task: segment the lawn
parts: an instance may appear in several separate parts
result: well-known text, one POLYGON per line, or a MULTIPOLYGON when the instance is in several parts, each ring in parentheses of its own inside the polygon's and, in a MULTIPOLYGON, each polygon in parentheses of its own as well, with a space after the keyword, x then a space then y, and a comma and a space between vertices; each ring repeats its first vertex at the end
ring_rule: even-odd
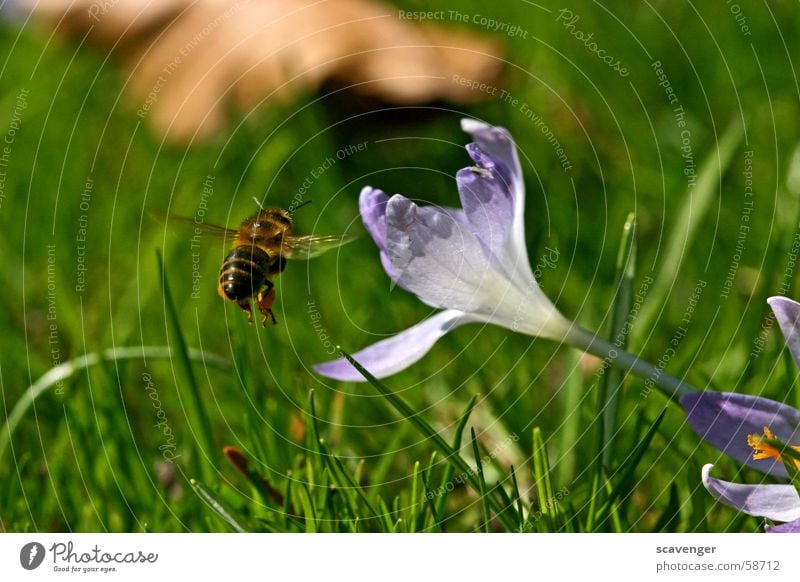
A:
MULTIPOLYGON (((800 406, 797 373, 765 300, 772 295, 796 296, 797 242, 800 232, 800 93, 793 55, 800 54, 800 23, 793 3, 756 4, 671 2, 564 5, 459 1, 457 18, 443 2, 447 25, 495 37, 504 47, 506 62, 497 92, 476 104, 393 108, 355 102, 348 93, 327 88, 288 102, 267 100, 208 141, 187 146, 164 142, 139 114, 118 61, 91 45, 56 37, 37 25, 5 24, 0 30, 0 249, 4 259, 0 346, 0 422, 0 531, 590 531, 761 532, 763 521, 716 504, 700 482, 701 466, 712 461, 720 478, 752 483, 765 479, 702 442, 686 423, 684 411, 634 376, 625 377, 615 413, 604 412, 620 376, 597 373, 601 361, 556 343, 475 323, 445 336, 419 363, 377 385, 326 380, 310 367, 409 327, 435 312, 411 294, 391 285, 358 212, 358 193, 367 184, 430 204, 458 206, 454 174, 469 163, 459 119, 471 116, 508 129, 518 145, 527 188, 526 227, 528 253, 544 291, 566 316, 612 340, 620 326, 615 306, 631 314, 627 350, 698 387, 760 395, 800 406), (295 214, 298 233, 357 233, 357 241, 308 262, 291 261, 277 282, 276 326, 247 325, 244 314, 216 294, 217 274, 227 249, 206 239, 201 245, 151 217, 171 213, 234 226, 257 210, 252 197, 287 208, 297 196, 314 200, 295 214), (618 269, 620 246, 636 254, 625 278, 618 269), (636 220, 632 243, 622 234, 632 212, 636 220)), ((395 2, 406 10, 428 9, 430 2, 395 2)))

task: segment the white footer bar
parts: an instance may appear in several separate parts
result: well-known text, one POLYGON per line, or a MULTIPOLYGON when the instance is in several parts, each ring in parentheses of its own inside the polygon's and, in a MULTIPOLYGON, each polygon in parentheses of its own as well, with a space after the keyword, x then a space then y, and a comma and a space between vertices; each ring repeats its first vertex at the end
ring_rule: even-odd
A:
POLYGON ((701 580, 800 580, 800 536, 777 534, 422 534, 413 535, 359 534, 1 534, 0 539, 0 580, 158 580, 195 575, 227 582, 251 580, 254 573, 265 580, 384 581, 457 580, 549 580, 580 576, 610 578, 616 582, 670 579, 701 580))

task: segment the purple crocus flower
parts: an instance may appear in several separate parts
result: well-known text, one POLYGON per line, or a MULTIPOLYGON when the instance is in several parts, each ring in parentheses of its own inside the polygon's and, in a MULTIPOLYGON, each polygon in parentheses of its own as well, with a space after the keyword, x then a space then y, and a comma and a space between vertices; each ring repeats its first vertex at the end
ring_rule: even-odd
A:
MULTIPOLYGON (((556 340, 564 339, 572 326, 540 289, 529 264, 524 235, 524 181, 515 145, 508 130, 471 120, 462 120, 462 128, 475 140, 465 148, 477 166, 461 169, 455 177, 463 209, 418 205, 398 193, 390 198, 381 190, 365 187, 360 196, 360 212, 365 225, 377 244, 383 266, 394 283, 417 296, 424 303, 443 310, 411 328, 354 354, 354 358, 379 379, 407 368, 424 356, 441 337, 454 328, 469 323, 492 323, 526 334, 556 340)), ((314 366, 319 373, 338 380, 364 381, 363 377, 344 358, 314 366)))
MULTIPOLYGON (((764 473, 778 477, 788 477, 785 467, 776 459, 753 459, 753 450, 747 443, 748 435, 761 433, 766 426, 782 441, 790 445, 800 445, 800 411, 786 404, 761 397, 741 394, 702 391, 688 393, 680 398, 680 402, 687 412, 687 421, 702 438, 729 456, 764 473)), ((795 362, 800 366, 800 303, 784 297, 772 297, 768 301, 775 315, 795 362)))
MULTIPOLYGON (((797 448, 800 443, 800 411, 788 405, 765 398, 731 393, 706 391, 686 394, 679 399, 687 412, 687 420, 703 439, 733 458, 764 473, 778 477, 788 477, 787 471, 775 449, 766 454, 760 450, 760 433, 797 448)), ((720 480, 709 476, 713 465, 709 464, 703 467, 702 480, 705 487, 715 499, 746 514, 786 523, 765 528, 771 532, 800 532, 800 495, 793 484, 739 484, 720 480)), ((783 297, 772 297, 768 301, 775 315, 795 362, 800 366, 800 303, 783 297)))

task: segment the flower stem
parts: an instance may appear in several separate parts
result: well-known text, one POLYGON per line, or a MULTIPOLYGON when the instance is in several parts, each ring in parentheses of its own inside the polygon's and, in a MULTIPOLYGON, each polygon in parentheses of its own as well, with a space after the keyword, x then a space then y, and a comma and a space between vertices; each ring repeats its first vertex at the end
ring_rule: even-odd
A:
POLYGON ((564 338, 565 343, 601 358, 608 364, 634 374, 644 379, 647 387, 656 386, 666 397, 677 401, 683 396, 698 390, 680 379, 666 373, 661 369, 607 341, 594 333, 577 325, 572 325, 564 338))

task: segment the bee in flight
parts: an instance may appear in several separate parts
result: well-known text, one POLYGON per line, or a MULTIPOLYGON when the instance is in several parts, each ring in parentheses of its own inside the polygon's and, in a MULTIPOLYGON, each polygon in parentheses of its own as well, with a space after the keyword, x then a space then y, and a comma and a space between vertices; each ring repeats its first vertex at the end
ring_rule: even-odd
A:
POLYGON ((235 303, 248 314, 248 323, 252 323, 253 315, 250 300, 254 299, 263 318, 261 326, 265 326, 268 318, 277 323, 272 308, 276 295, 272 279, 284 271, 287 260, 308 260, 353 240, 354 235, 342 234, 297 236, 293 232, 292 212, 311 201, 307 201, 289 210, 278 208, 262 207, 257 213, 243 221, 238 230, 195 221, 189 218, 177 216, 169 217, 199 229, 204 233, 217 238, 232 240, 231 249, 225 258, 219 272, 218 294, 224 299, 235 303))

